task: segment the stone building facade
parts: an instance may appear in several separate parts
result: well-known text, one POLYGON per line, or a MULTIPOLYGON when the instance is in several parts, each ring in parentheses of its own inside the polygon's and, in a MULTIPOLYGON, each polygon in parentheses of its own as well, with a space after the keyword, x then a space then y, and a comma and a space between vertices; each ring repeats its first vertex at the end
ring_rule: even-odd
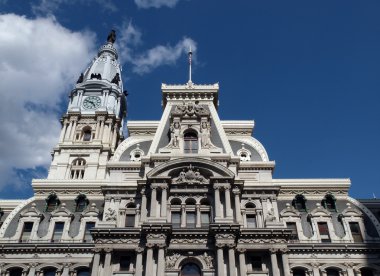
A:
POLYGON ((232 121, 220 120, 218 113, 219 84, 197 85, 190 81, 183 85, 162 85, 162 118, 156 121, 123 121, 126 115, 126 93, 124 93, 118 56, 112 37, 100 49, 92 64, 80 77, 71 93, 67 112, 62 118, 62 131, 55 149, 47 179, 33 179, 34 196, 26 200, 1 200, 0 257, 0 276, 52 276, 118 275, 123 276, 290 276, 380 276, 380 202, 376 200, 357 201, 348 195, 350 179, 274 179, 272 175, 275 165, 260 142, 253 137, 254 121, 232 121), (123 137, 124 124, 128 132, 128 139, 123 137))

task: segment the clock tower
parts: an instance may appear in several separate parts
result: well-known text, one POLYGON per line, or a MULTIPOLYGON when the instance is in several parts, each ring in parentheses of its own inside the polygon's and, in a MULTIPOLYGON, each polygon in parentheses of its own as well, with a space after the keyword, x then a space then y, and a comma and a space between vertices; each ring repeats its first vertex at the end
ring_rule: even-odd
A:
POLYGON ((53 150, 53 158, 49 173, 48 179, 94 179, 105 179, 106 163, 113 154, 117 146, 123 139, 123 120, 126 114, 126 94, 123 89, 123 84, 121 78, 121 67, 118 60, 118 54, 114 46, 116 35, 112 30, 107 39, 107 43, 101 47, 91 64, 80 76, 74 88, 70 93, 68 108, 61 120, 62 126, 59 142, 53 150))

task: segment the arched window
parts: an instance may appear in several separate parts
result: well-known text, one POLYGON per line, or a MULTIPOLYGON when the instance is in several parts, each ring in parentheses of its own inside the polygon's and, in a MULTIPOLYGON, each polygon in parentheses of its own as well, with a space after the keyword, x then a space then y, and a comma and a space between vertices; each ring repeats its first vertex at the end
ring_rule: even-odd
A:
POLYGON ((336 212, 336 200, 334 196, 330 194, 327 194, 322 201, 322 206, 326 209, 331 212, 336 212))
POLYGON ((326 269, 327 276, 339 276, 340 274, 338 270, 334 269, 326 269))
POLYGON ((80 268, 76 270, 78 271, 77 272, 76 275, 79 276, 90 276, 91 274, 90 275, 90 270, 87 268, 80 268))
POLYGON ((361 276, 374 276, 373 270, 369 268, 362 268, 361 270, 360 268, 361 276))
POLYGON ((197 264, 193 263, 188 263, 184 265, 181 270, 181 276, 201 276, 201 270, 197 264))
POLYGON ((9 274, 5 274, 7 275, 12 276, 22 276, 23 273, 23 269, 21 268, 12 268, 9 270, 9 274))
POLYGON ((293 207, 299 211, 302 212, 302 211, 306 211, 306 200, 304 196, 299 194, 300 195, 296 195, 292 202, 293 207))
POLYGON ((171 206, 171 219, 172 227, 175 228, 180 228, 181 226, 181 205, 182 203, 180 199, 178 198, 175 198, 170 201, 171 206))
POLYGON ((85 168, 86 162, 83 158, 77 158, 72 162, 70 176, 71 179, 83 179, 84 175, 85 168))
POLYGON ((47 212, 51 212, 55 210, 60 204, 60 200, 58 199, 57 195, 53 193, 54 194, 50 194, 46 200, 46 210, 47 212))
POLYGON ((293 276, 306 276, 306 273, 304 269, 302 269, 296 268, 298 269, 294 269, 293 272, 293 276))
POLYGON ((76 212, 83 212, 85 210, 89 203, 89 201, 86 196, 87 195, 81 194, 75 199, 76 205, 76 212))
POLYGON ((196 203, 195 199, 191 198, 188 198, 185 203, 186 203, 186 228, 195 228, 196 226, 196 203))
POLYGON ((43 271, 43 276, 55 276, 57 271, 57 269, 55 268, 45 268, 43 271))
POLYGON ((255 228, 257 227, 256 206, 254 203, 250 202, 249 202, 245 205, 246 211, 246 220, 247 228, 255 228))
POLYGON ((200 201, 201 207, 200 205, 201 217, 201 227, 205 227, 205 228, 209 227, 210 221, 211 220, 210 216, 211 210, 209 201, 205 198, 204 198, 200 201))
POLYGON ((125 227, 134 227, 135 225, 136 207, 137 206, 133 203, 129 203, 126 207, 126 212, 125 227))
POLYGON ((198 137, 196 132, 194 131, 189 131, 184 134, 184 153, 198 153, 198 137))
POLYGON ((85 127, 84 129, 83 127, 82 134, 82 140, 85 141, 91 141, 92 137, 92 132, 91 127, 85 127))

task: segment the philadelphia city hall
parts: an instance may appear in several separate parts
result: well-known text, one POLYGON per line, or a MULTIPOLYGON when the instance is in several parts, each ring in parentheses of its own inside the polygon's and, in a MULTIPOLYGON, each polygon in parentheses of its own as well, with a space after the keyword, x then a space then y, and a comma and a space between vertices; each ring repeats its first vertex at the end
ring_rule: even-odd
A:
POLYGON ((218 113, 219 84, 197 85, 190 80, 184 85, 162 84, 162 118, 154 121, 124 121, 127 108, 117 51, 114 46, 116 34, 112 31, 92 63, 80 76, 69 96, 67 111, 61 118, 61 133, 52 152, 52 159, 47 179, 33 179, 34 197, 24 200, 0 200, 0 276, 222 276, 380 276, 380 200, 355 200, 348 195, 350 179, 273 179, 275 162, 270 159, 263 145, 253 137, 254 121, 242 120, 220 120, 218 113))

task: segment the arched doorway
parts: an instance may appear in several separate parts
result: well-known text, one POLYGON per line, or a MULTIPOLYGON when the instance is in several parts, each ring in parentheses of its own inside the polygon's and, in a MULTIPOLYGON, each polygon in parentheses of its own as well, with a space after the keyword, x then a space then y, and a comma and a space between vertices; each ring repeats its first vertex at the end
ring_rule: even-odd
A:
POLYGON ((201 276, 201 270, 197 264, 193 263, 187 263, 182 267, 181 271, 180 276, 201 276))

